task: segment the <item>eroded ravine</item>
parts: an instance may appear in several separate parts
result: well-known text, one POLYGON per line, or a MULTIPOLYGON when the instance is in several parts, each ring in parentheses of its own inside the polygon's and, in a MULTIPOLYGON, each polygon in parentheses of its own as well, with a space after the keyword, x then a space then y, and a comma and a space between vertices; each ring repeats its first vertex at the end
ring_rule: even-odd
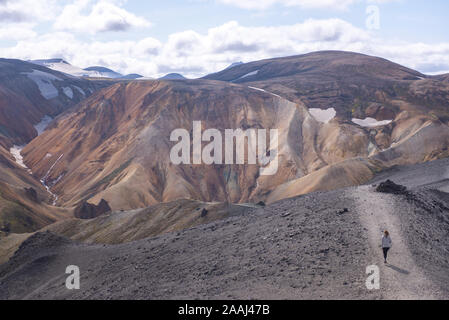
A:
MULTIPOLYGON (((14 145, 10 150, 11 155, 14 157, 15 161, 18 165, 24 169, 31 175, 33 175, 32 170, 26 166, 23 160, 23 155, 22 157, 21 151, 27 146, 25 145, 20 146, 14 145)), ((55 166, 61 159, 64 155, 62 154, 53 164, 44 176, 44 177, 39 180, 46 190, 51 196, 53 200, 51 205, 56 206, 57 204, 58 196, 51 191, 51 187, 48 184, 47 179, 52 170, 55 166)), ((41 135, 48 126, 52 120, 52 118, 48 116, 44 116, 44 118, 39 123, 34 126, 37 132, 38 136, 41 135)))

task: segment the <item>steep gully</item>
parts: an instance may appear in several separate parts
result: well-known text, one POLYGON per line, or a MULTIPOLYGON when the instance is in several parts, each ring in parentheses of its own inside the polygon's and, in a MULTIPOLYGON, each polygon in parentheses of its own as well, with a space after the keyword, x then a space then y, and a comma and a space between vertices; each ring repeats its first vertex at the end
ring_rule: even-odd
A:
MULTIPOLYGON (((57 205, 58 197, 56 194, 51 191, 51 186, 49 186, 47 180, 52 170, 56 165, 62 158, 65 154, 61 154, 58 158, 49 169, 45 175, 40 179, 41 184, 45 187, 46 191, 50 194, 53 200, 52 205, 55 206, 57 205)), ((23 156, 22 158, 21 152, 26 145, 19 146, 15 145, 9 150, 18 165, 26 170, 31 175, 33 174, 31 170, 26 165, 23 161, 23 156)), ((35 125, 36 130, 38 134, 38 136, 41 135, 53 119, 49 116, 45 116, 39 123, 35 125)))

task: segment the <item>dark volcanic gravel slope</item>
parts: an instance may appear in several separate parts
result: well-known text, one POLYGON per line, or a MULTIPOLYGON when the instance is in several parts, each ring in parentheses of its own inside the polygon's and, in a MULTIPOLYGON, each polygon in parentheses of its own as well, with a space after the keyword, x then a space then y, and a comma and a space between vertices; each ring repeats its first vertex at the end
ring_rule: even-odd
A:
POLYGON ((376 192, 374 187, 366 186, 346 189, 347 197, 353 199, 357 209, 361 223, 366 229, 372 252, 371 263, 380 266, 380 280, 384 297, 388 299, 447 299, 449 295, 449 212, 447 194, 438 191, 425 189, 410 191, 406 191, 401 194, 388 194, 376 192), (394 245, 389 252, 388 264, 384 265, 380 246, 383 230, 389 230, 394 245))
POLYGON ((423 189, 414 191, 405 195, 405 201, 397 201, 398 205, 397 210, 399 217, 403 224, 407 242, 411 252, 415 258, 415 262, 434 283, 441 287, 441 290, 447 294, 449 293, 449 194, 440 191, 423 189))
POLYGON ((369 292, 365 287, 365 270, 370 252, 363 230, 358 222, 357 213, 350 208, 347 212, 343 212, 347 202, 341 191, 309 195, 276 203, 264 209, 250 210, 247 214, 180 232, 121 245, 112 246, 75 244, 49 233, 39 233, 28 239, 9 262, 0 267, 0 298, 74 299, 111 298, 126 299, 243 298, 247 299, 364 298, 381 298, 382 292, 369 292), (71 292, 65 288, 65 268, 69 265, 78 265, 81 271, 81 290, 71 292))
POLYGON ((249 209, 240 216, 225 219, 179 232, 119 245, 91 245, 75 243, 50 233, 38 233, 26 240, 10 261, 0 266, 0 299, 237 299, 368 299, 449 298, 449 194, 441 191, 447 171, 447 160, 440 160, 416 167, 399 167, 382 174, 374 183, 390 178, 410 188, 403 194, 387 194, 375 192, 375 188, 369 185, 322 193, 315 193, 274 203, 262 209, 249 209), (69 265, 78 265, 81 271, 81 290, 70 291, 65 288, 65 268, 69 265), (366 267, 373 264, 379 265, 381 274, 381 290, 368 291, 365 286, 366 267), (391 231, 394 243, 389 259, 390 265, 384 266, 380 248, 380 236, 385 227, 391 231))
POLYGON ((419 187, 424 187, 437 189, 449 193, 449 158, 447 158, 438 160, 415 165, 403 166, 397 166, 387 170, 377 175, 370 183, 378 183, 387 179, 392 180, 400 185, 404 185, 411 189, 419 187))

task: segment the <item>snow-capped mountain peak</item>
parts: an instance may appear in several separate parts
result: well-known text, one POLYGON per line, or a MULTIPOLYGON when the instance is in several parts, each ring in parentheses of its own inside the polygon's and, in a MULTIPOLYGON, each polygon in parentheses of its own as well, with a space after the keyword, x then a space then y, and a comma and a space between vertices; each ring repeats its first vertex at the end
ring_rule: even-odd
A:
POLYGON ((98 66, 89 67, 84 69, 76 66, 72 65, 63 59, 59 58, 54 59, 47 59, 33 60, 29 61, 29 62, 46 67, 53 70, 77 77, 105 78, 111 78, 115 79, 124 77, 123 75, 110 69, 104 67, 98 66))
POLYGON ((91 67, 85 68, 84 71, 86 71, 90 73, 90 77, 110 78, 119 78, 123 77, 123 75, 110 69, 104 67, 98 66, 93 66, 91 67))

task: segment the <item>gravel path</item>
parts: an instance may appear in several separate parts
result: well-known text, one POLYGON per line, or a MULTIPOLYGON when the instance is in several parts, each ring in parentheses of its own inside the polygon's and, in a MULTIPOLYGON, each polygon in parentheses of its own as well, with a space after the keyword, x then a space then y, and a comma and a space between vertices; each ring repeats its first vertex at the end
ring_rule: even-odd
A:
POLYGON ((364 186, 350 190, 346 193, 355 200, 356 206, 359 213, 362 226, 366 229, 371 249, 373 253, 372 264, 379 266, 381 274, 380 282, 382 291, 386 299, 437 299, 441 294, 440 289, 433 284, 425 275, 423 271, 416 264, 413 256, 408 247, 406 239, 404 236, 404 227, 399 216, 395 213, 398 210, 406 210, 404 204, 398 209, 397 202, 397 195, 377 193, 373 186, 364 186), (389 230, 391 236, 393 241, 393 247, 389 250, 388 264, 383 264, 383 255, 381 247, 381 238, 384 230, 389 230))
POLYGON ((26 240, 8 262, 0 265, 0 299, 270 299, 449 299, 449 195, 439 188, 448 186, 441 179, 446 171, 446 161, 439 161, 418 167, 402 167, 388 173, 394 180, 408 187, 409 191, 396 194, 379 193, 370 185, 325 192, 319 192, 277 202, 263 208, 250 208, 241 215, 184 230, 119 245, 87 244, 72 241, 47 232, 37 233, 26 240), (81 290, 70 291, 65 288, 65 268, 69 265, 78 265, 81 271, 81 290), (366 269, 370 264, 380 267, 380 290, 368 290, 365 285, 366 269), (384 265, 380 246, 382 233, 386 228, 390 231, 393 242, 388 265, 384 265))
POLYGON ((282 201, 262 209, 251 209, 245 214, 178 232, 119 245, 89 245, 68 241, 49 233, 38 233, 27 240, 9 262, 0 266, 0 299, 263 299, 381 299, 379 291, 368 291, 365 286, 365 267, 368 263, 369 246, 357 218, 357 212, 350 207, 345 211, 346 200, 341 191, 309 195, 282 201), (81 271, 81 290, 71 292, 64 287, 65 269, 69 265, 78 265, 81 271))

